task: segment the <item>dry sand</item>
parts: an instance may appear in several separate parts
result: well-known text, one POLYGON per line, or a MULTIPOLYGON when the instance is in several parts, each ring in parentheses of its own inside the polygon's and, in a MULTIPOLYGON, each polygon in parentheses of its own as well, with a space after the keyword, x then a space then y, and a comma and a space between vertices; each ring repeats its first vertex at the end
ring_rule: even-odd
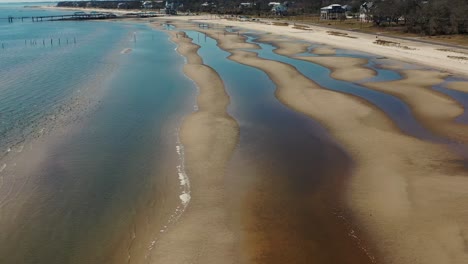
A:
POLYGON ((346 201, 355 221, 359 222, 358 229, 374 242, 372 248, 380 263, 417 263, 434 264, 443 263, 468 263, 466 244, 468 237, 468 212, 464 209, 468 201, 468 195, 465 191, 468 187, 468 175, 463 168, 462 160, 451 152, 444 146, 428 143, 402 134, 384 113, 354 97, 322 89, 290 66, 258 58, 255 53, 228 49, 229 44, 219 45, 233 53, 230 59, 264 70, 277 85, 277 96, 284 104, 323 123, 329 130, 347 149, 356 161, 356 165, 353 176, 350 180, 346 201))
POLYGON ((237 259, 239 255, 237 251, 235 234, 231 230, 225 198, 224 176, 226 164, 229 160, 237 142, 239 130, 237 123, 226 112, 226 108, 229 103, 229 98, 224 89, 223 83, 216 72, 203 64, 201 59, 196 53, 198 47, 191 43, 190 39, 171 33, 172 40, 179 44, 178 52, 187 58, 187 63, 184 67, 184 72, 199 86, 198 105, 198 110, 185 118, 181 130, 181 140, 185 147, 186 163, 186 169, 189 176, 192 188, 190 204, 180 220, 165 233, 161 235, 150 257, 152 263, 221 263, 238 263, 237 259))
MULTIPOLYGON (((170 19, 185 21, 201 21, 205 23, 211 23, 219 25, 234 26, 256 31, 260 31, 272 33, 278 36, 294 38, 327 45, 333 47, 371 53, 407 62, 419 64, 461 75, 467 75, 468 69, 468 61, 464 60, 458 60, 447 57, 446 47, 442 45, 423 43, 407 40, 402 40, 389 37, 378 37, 381 39, 400 43, 400 47, 394 46, 386 46, 374 44, 376 37, 373 35, 363 33, 343 31, 336 29, 332 30, 348 34, 349 37, 344 37, 327 33, 328 28, 314 26, 310 26, 311 31, 306 31, 299 29, 295 29, 294 25, 284 26, 278 26, 272 25, 266 21, 257 22, 249 21, 237 21, 218 18, 211 16, 177 16, 170 19), (407 45, 410 49, 400 48, 407 45)), ((321 48, 316 51, 324 55, 329 55, 334 54, 334 50, 329 48, 322 50, 321 48)), ((459 49, 453 48, 455 52, 459 49)))

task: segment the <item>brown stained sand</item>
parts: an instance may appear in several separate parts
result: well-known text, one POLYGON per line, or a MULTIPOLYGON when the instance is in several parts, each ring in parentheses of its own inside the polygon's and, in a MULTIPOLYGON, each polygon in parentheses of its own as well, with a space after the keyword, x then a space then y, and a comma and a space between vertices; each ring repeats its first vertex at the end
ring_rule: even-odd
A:
POLYGON ((460 81, 458 82, 452 82, 448 84, 447 83, 447 88, 464 92, 468 93, 468 82, 464 82, 460 81))
POLYGON ((184 72, 199 86, 198 110, 184 119, 180 134, 181 140, 185 147, 185 154, 186 170, 189 176, 192 189, 191 194, 192 198, 188 207, 178 222, 169 228, 167 232, 161 235, 150 257, 152 263, 225 263, 237 263, 236 240, 235 234, 231 231, 225 199, 224 176, 226 164, 230 158, 238 139, 238 126, 234 119, 226 114, 226 108, 229 102, 229 98, 225 91, 222 81, 214 70, 202 64, 196 52, 197 48, 188 38, 177 37, 172 33, 172 40, 179 44, 178 52, 187 57, 187 63, 184 67, 184 72))
POLYGON ((255 53, 230 49, 233 54, 230 59, 264 70, 277 85, 277 97, 286 105, 323 123, 330 131, 347 149, 352 155, 356 163, 354 171, 349 183, 346 202, 354 218, 359 224, 359 230, 364 230, 379 256, 379 262, 406 264, 415 263, 428 264, 451 263, 455 264, 468 262, 466 243, 468 239, 468 214, 465 209, 468 202, 468 175, 462 168, 460 159, 443 146, 429 143, 401 134, 395 126, 385 114, 353 97, 322 89, 290 66, 258 58, 255 53))
MULTIPOLYGON (((349 235, 350 230, 345 221, 337 215, 341 207, 341 200, 334 195, 341 190, 342 177, 348 175, 349 164, 348 158, 332 144, 328 143, 326 147, 319 144, 322 153, 318 156, 326 157, 321 161, 326 169, 321 168, 315 164, 299 168, 286 164, 265 164, 262 158, 256 156, 255 167, 255 175, 250 175, 246 172, 240 172, 256 179, 256 182, 247 187, 248 191, 244 202, 244 213, 242 219, 244 233, 242 243, 242 251, 247 253, 247 263, 347 263, 356 263, 363 264, 372 262, 366 251, 362 250, 355 238, 349 235), (320 183, 309 184, 310 178, 322 178, 320 183), (304 171, 307 177, 301 176, 304 171)), ((235 35, 225 36, 218 38, 218 34, 207 31, 210 36, 219 40, 218 45, 222 48, 234 53, 230 58, 236 61, 236 52, 243 52, 236 49, 237 42, 246 38, 235 35)), ((283 64, 282 74, 287 75, 294 71, 293 67, 283 64)), ((298 163, 283 157, 285 163, 297 164, 298 163)), ((264 60, 260 63, 278 63, 264 60)), ((315 151, 309 151, 309 155, 315 151)))
POLYGON ((365 66, 369 60, 361 58, 341 57, 296 57, 299 59, 311 62, 329 68, 331 72, 330 76, 335 79, 347 81, 354 82, 370 78, 376 76, 376 72, 372 69, 365 66))
POLYGON ((418 70, 405 70, 401 72, 404 76, 404 79, 387 82, 376 82, 363 84, 364 86, 390 94, 400 98, 410 106, 416 116, 422 123, 435 132, 440 135, 453 138, 461 141, 468 142, 468 127, 462 124, 458 124, 453 120, 464 112, 464 108, 453 99, 443 94, 431 89, 432 86, 442 83, 447 74, 436 71, 418 70))

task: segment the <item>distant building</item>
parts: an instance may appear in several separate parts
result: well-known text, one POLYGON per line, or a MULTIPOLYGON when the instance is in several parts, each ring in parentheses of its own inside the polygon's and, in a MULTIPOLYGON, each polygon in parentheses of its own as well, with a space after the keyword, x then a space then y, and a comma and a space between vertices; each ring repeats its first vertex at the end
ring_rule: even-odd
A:
POLYGON ((153 5, 151 1, 146 1, 142 3, 142 7, 146 9, 150 9, 153 8, 153 5))
POLYGON ((341 5, 337 4, 333 4, 328 6, 320 8, 320 19, 326 20, 335 19, 340 19, 345 17, 345 13, 346 11, 341 5))
POLYGON ((279 5, 274 5, 271 10, 272 13, 276 15, 286 15, 288 8, 286 5, 282 4, 277 4, 279 5))
POLYGON ((239 6, 240 9, 249 9, 253 8, 256 4, 251 2, 242 2, 244 3, 240 3, 239 6))
POLYGON ((371 20, 371 12, 374 6, 374 3, 372 2, 364 2, 360 7, 359 15, 360 19, 368 21, 371 20))

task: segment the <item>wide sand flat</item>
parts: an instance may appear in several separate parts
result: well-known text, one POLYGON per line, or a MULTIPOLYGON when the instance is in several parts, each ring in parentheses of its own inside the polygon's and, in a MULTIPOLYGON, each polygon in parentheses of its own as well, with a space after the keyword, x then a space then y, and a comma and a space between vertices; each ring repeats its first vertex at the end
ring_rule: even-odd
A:
POLYGON ((349 184, 347 205, 359 224, 358 229, 374 243, 368 247, 384 263, 463 263, 468 261, 468 255, 464 248, 468 230, 468 215, 463 208, 468 201, 468 196, 464 191, 468 186, 467 172, 463 170, 460 159, 443 146, 429 143, 401 134, 385 114, 353 97, 322 89, 290 66, 258 58, 255 53, 237 50, 229 50, 229 45, 223 42, 220 46, 232 52, 231 59, 260 69, 266 72, 277 85, 277 97, 285 104, 322 122, 330 131, 347 149, 356 161, 356 168, 349 184))

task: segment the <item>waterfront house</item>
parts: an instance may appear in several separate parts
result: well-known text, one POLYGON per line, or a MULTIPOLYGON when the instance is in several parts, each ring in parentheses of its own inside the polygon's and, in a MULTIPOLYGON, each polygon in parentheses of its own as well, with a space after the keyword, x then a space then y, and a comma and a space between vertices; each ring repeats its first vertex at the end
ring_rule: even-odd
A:
POLYGON ((337 4, 331 4, 331 5, 324 7, 323 6, 320 10, 320 19, 325 20, 336 19, 340 19, 345 17, 345 13, 346 11, 341 5, 337 4))

